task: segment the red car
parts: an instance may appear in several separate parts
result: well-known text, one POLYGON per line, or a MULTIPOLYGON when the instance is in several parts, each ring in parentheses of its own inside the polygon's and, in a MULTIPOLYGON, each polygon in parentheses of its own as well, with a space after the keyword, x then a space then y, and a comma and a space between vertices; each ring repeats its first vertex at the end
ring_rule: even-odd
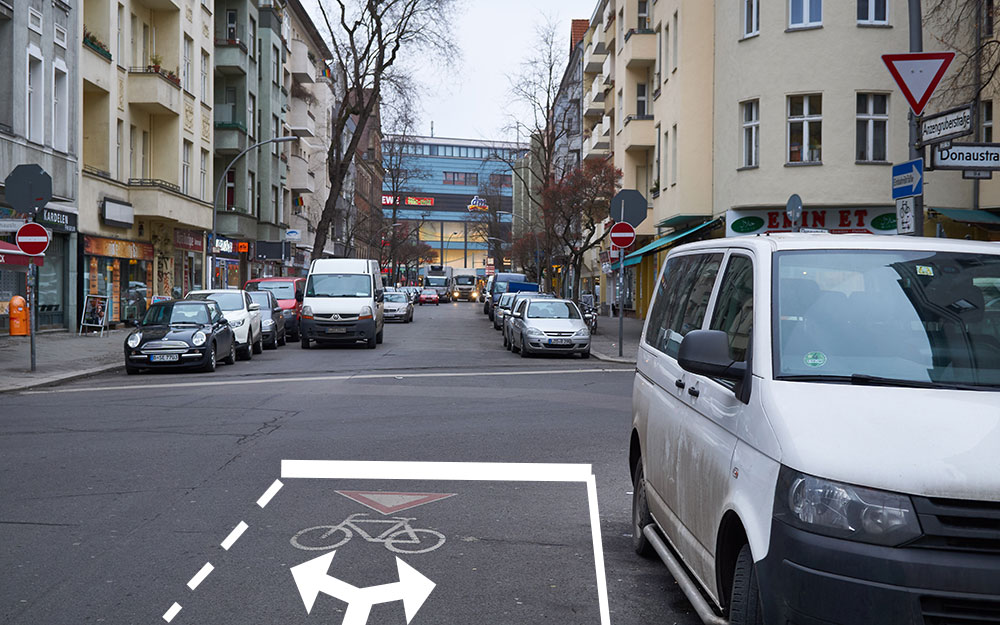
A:
POLYGON ((439 306, 440 300, 438 293, 434 290, 430 289, 422 290, 419 296, 419 304, 422 305, 426 303, 432 303, 439 306))
POLYGON ((243 288, 247 291, 271 291, 281 307, 285 322, 285 327, 289 341, 299 341, 299 312, 300 304, 296 299, 295 294, 299 291, 304 291, 306 279, 301 277, 268 277, 249 280, 243 288))

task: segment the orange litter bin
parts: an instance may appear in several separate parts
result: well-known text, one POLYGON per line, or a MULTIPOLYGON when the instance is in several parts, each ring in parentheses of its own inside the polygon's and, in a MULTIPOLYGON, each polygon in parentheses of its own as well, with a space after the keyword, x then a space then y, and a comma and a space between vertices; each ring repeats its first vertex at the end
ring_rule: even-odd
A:
POLYGON ((24 298, 19 295, 15 295, 9 301, 9 334, 12 336, 27 336, 30 332, 28 307, 24 298))

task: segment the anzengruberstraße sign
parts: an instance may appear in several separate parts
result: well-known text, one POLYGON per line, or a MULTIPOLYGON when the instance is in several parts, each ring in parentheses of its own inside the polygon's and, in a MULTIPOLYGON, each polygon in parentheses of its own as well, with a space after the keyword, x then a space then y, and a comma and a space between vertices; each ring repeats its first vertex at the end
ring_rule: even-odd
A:
POLYGON ((932 154, 932 169, 967 170, 1000 170, 1000 144, 994 143, 954 143, 947 149, 933 149, 932 154))

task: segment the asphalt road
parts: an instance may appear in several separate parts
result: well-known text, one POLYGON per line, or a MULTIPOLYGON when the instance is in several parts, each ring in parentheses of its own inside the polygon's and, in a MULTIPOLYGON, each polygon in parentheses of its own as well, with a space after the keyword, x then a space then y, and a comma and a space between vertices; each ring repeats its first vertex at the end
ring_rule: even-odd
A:
POLYGON ((414 324, 387 326, 379 349, 337 347, 303 350, 295 343, 208 374, 109 374, 34 392, 0 395, 0 622, 12 624, 113 623, 202 623, 223 624, 365 623, 363 612, 345 613, 348 594, 359 611, 365 597, 374 598, 369 623, 406 624, 397 569, 411 567, 436 585, 411 622, 415 624, 599 624, 599 596, 586 483, 545 481, 546 469, 534 466, 541 481, 469 480, 482 470, 462 464, 431 480, 396 465, 363 465, 397 471, 381 479, 354 477, 281 478, 283 460, 588 464, 595 475, 611 620, 615 625, 700 622, 662 564, 637 557, 630 548, 630 485, 626 465, 632 371, 625 366, 575 358, 520 358, 504 350, 478 304, 458 303, 418 307, 414 324), (308 614, 290 568, 336 550, 326 575, 344 583, 328 582, 308 614), (389 585, 365 595, 346 587, 389 585))

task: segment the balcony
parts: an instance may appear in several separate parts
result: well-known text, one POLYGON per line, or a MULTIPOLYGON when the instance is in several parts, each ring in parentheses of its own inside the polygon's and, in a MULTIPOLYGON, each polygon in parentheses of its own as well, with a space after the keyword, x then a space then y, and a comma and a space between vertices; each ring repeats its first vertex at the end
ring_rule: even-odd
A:
POLYGON ((215 67, 222 75, 243 75, 247 74, 248 62, 248 49, 246 44, 238 39, 215 39, 215 67))
POLYGON ((293 79, 301 83, 313 83, 317 74, 317 70, 314 61, 310 58, 312 55, 305 42, 296 39, 292 41, 290 59, 290 67, 293 79))
POLYGON ((601 75, 597 80, 602 80, 605 86, 612 86, 614 83, 615 74, 614 57, 608 55, 605 59, 603 65, 601 75))
POLYGON ((181 106, 181 90, 179 78, 162 70, 154 72, 152 67, 131 67, 128 73, 128 102, 135 107, 151 114, 168 114, 179 115, 181 106))
POLYGON ((623 53, 623 57, 626 61, 626 67, 631 69, 648 67, 655 64, 657 53, 655 32, 650 30, 631 30, 626 34, 623 53))
MULTIPOLYGON (((603 68, 603 64, 608 55, 603 46, 603 41, 600 42, 599 48, 596 33, 595 36, 584 52, 583 67, 584 72, 593 74, 600 73, 603 68)), ((598 30, 601 34, 603 34, 603 30, 598 30)))
POLYGON ((608 136, 604 136, 597 134, 601 129, 599 124, 594 130, 594 133, 584 141, 583 150, 583 156, 584 160, 593 160, 604 159, 608 157, 610 153, 610 141, 608 136))
POLYGON ((625 119, 624 127, 621 132, 621 136, 620 140, 626 151, 636 151, 653 149, 656 144, 656 133, 653 116, 630 116, 625 119))
POLYGON ((215 152, 222 155, 236 155, 243 151, 248 145, 248 133, 243 121, 235 114, 236 104, 216 104, 214 109, 215 115, 215 129, 214 142, 215 152))
POLYGON ((293 135, 301 137, 314 137, 316 124, 315 119, 306 102, 296 98, 292 98, 290 110, 287 123, 290 131, 293 135))
POLYGON ((594 80, 590 88, 585 95, 584 100, 584 109, 583 113, 585 117, 598 117, 603 116, 605 108, 604 104, 605 98, 605 88, 602 81, 599 78, 594 80))
POLYGON ((314 174, 308 171, 308 162, 300 155, 294 154, 289 158, 288 186, 291 191, 298 194, 314 193, 316 185, 314 174))

